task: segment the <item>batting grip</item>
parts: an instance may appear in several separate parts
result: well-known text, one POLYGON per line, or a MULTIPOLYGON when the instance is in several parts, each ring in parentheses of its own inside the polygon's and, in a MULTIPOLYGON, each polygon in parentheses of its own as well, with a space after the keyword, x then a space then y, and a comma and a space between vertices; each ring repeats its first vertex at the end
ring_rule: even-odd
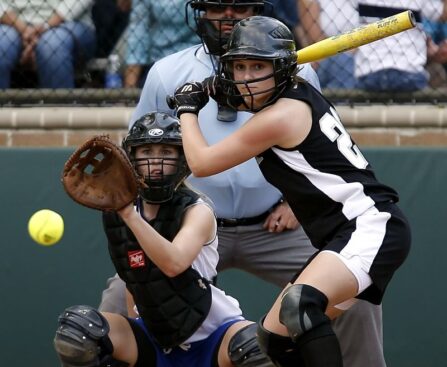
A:
POLYGON ((297 51, 297 60, 299 64, 302 64, 315 61, 332 56, 381 39, 415 27, 416 21, 413 12, 408 10, 366 25, 355 28, 347 32, 327 38, 297 51))
POLYGON ((166 98, 166 102, 169 108, 171 109, 175 109, 176 107, 175 99, 173 95, 167 95, 166 98))

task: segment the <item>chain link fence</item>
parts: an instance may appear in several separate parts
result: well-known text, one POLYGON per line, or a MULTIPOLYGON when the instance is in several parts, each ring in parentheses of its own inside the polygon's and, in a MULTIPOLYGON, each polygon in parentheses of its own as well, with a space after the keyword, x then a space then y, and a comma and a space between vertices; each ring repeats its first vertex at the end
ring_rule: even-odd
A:
MULTIPOLYGON (((186 23, 185 0, 0 0, 0 106, 47 105, 93 105, 98 106, 114 104, 132 105, 136 103, 147 72, 155 61, 169 54, 199 43, 200 39, 186 23)), ((313 64, 326 95, 337 103, 357 104, 374 103, 428 103, 439 104, 447 101, 447 23, 447 13, 444 9, 444 0, 270 0, 273 6, 267 6, 269 14, 283 20, 293 31, 299 48, 323 39, 410 8, 415 15, 419 25, 414 29, 313 64)), ((194 26, 194 21, 189 18, 189 24, 194 26)))

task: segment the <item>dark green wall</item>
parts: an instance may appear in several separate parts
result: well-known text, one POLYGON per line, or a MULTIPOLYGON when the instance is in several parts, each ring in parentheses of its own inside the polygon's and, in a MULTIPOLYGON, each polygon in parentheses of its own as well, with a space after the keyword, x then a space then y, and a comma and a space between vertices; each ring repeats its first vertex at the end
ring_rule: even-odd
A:
MULTIPOLYGON (((37 366, 46 367, 57 366, 58 362, 51 346, 58 314, 67 306, 77 304, 97 306, 106 278, 114 272, 108 258, 99 212, 87 209, 75 204, 65 194, 59 180, 61 170, 71 151, 64 149, 52 150, 0 149, 0 170, 1 174, 0 195, 2 207, 0 220, 3 236, 1 241, 2 255, 0 259, 0 289, 2 296, 0 307, 3 320, 0 332, 1 365, 11 367, 37 366), (27 221, 32 213, 45 207, 59 212, 65 219, 66 230, 62 241, 53 247, 39 246, 30 239, 27 232, 27 221)), ((365 149, 365 154, 375 168, 378 178, 398 190, 401 197, 401 206, 407 214, 413 227, 413 247, 409 259, 395 276, 384 301, 385 349, 388 367, 445 366, 447 358, 447 323, 444 316, 444 309, 447 299, 442 282, 447 255, 446 231, 447 225, 447 200, 444 190, 447 180, 447 149, 365 149)), ((267 310, 269 305, 276 296, 279 289, 238 271, 233 270, 222 273, 219 282, 226 291, 239 299, 248 318, 256 319, 267 310)))

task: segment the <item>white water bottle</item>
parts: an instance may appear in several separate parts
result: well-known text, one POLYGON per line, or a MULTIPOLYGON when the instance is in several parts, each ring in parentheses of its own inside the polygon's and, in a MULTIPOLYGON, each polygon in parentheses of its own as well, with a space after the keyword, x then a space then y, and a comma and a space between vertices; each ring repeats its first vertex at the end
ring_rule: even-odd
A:
POLYGON ((119 56, 116 54, 111 54, 108 59, 108 63, 105 76, 105 87, 108 88, 122 88, 123 83, 122 82, 122 78, 120 74, 120 63, 119 56))

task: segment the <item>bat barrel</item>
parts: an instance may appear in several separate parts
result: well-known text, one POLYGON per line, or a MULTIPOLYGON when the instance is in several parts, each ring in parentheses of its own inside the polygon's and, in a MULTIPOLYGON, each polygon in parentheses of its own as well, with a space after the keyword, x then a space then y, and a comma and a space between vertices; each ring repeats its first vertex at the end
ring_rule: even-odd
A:
POLYGON ((387 37, 415 27, 416 23, 415 17, 412 11, 408 10, 397 14, 363 26, 358 27, 342 34, 325 39, 302 49, 297 52, 297 59, 299 64, 302 64, 315 61, 332 56, 338 53, 344 52, 352 49, 387 37))
POLYGON ((414 13, 411 10, 407 10, 409 11, 404 12, 408 14, 409 20, 410 21, 412 26, 411 28, 412 28, 416 27, 417 23, 414 13))

